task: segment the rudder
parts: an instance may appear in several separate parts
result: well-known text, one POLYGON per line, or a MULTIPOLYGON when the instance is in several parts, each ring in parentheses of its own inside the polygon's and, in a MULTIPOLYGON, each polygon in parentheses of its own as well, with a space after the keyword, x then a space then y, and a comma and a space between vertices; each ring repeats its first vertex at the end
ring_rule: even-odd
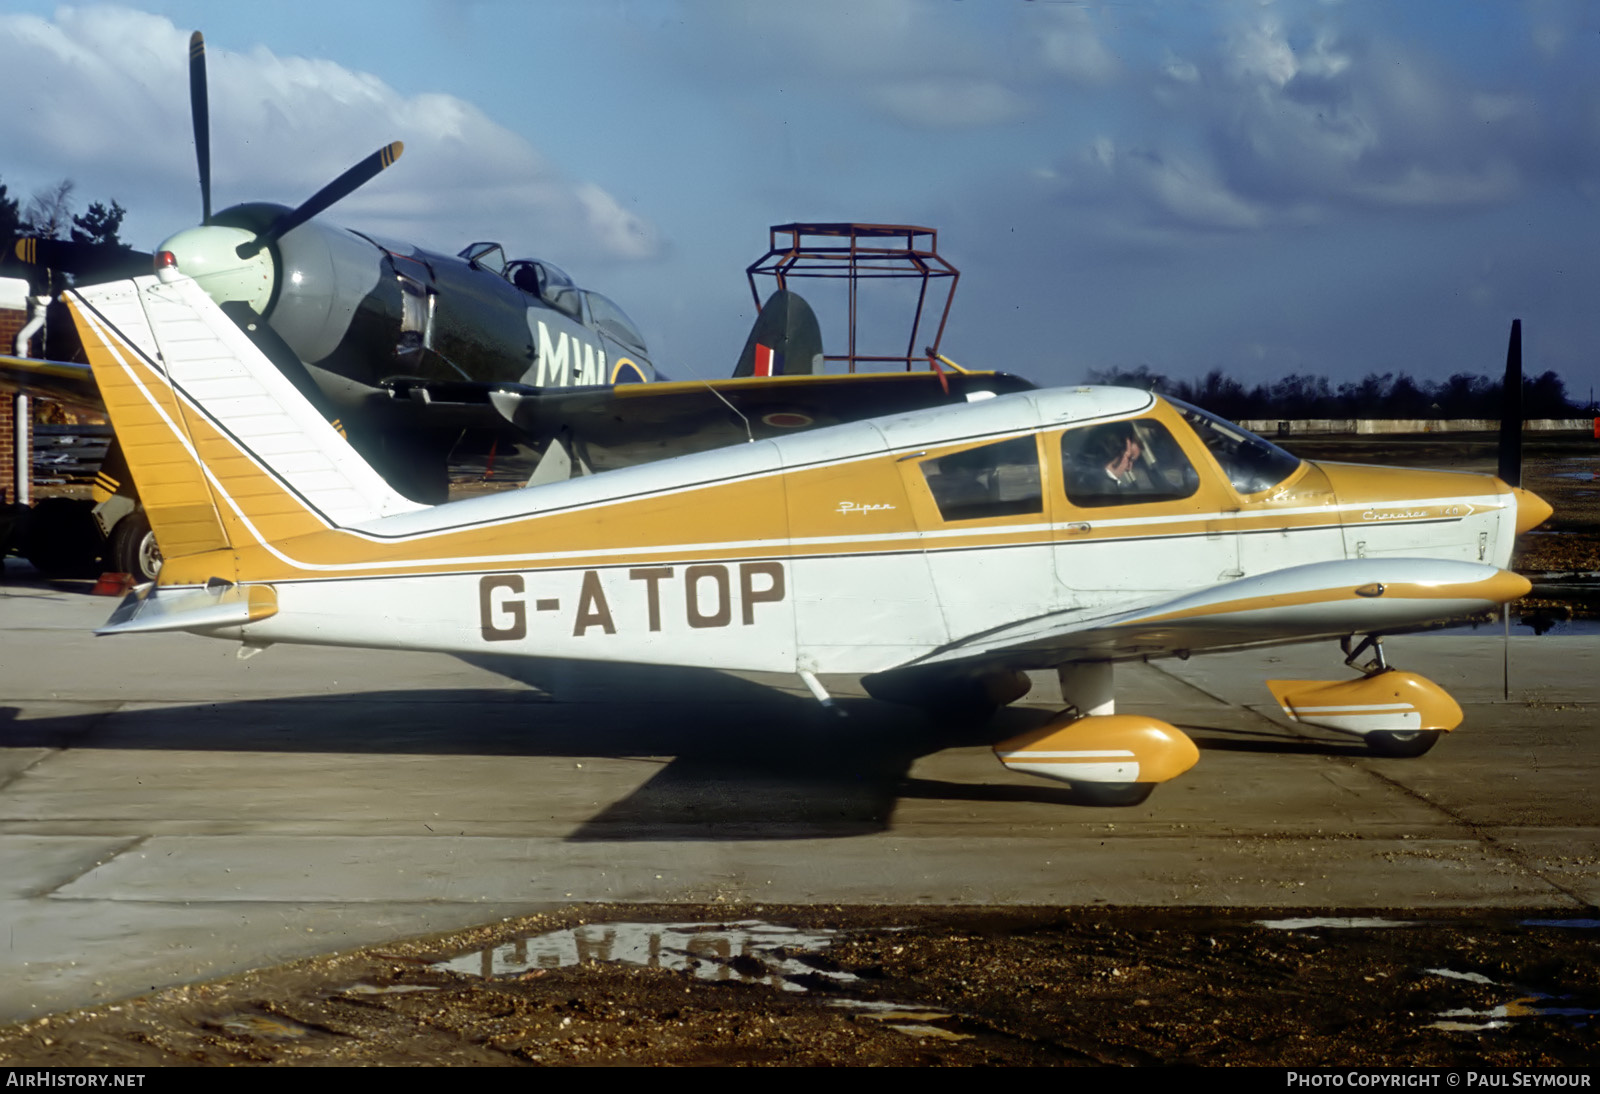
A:
POLYGON ((284 539, 330 527, 344 527, 420 507, 397 494, 379 477, 193 281, 186 278, 167 284, 150 277, 76 290, 67 298, 104 400, 158 540, 167 558, 284 539))

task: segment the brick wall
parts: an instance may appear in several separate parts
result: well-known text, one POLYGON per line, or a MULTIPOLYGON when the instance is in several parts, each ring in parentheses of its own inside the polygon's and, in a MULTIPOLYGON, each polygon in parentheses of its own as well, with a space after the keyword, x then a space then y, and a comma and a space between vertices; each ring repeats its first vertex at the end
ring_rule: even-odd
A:
MULTIPOLYGON (((13 500, 14 474, 16 465, 14 417, 14 396, 9 393, 0 393, 0 497, 9 502, 13 500)), ((13 350, 16 337, 27 320, 27 313, 6 309, 0 309, 0 352, 10 354, 13 350)))

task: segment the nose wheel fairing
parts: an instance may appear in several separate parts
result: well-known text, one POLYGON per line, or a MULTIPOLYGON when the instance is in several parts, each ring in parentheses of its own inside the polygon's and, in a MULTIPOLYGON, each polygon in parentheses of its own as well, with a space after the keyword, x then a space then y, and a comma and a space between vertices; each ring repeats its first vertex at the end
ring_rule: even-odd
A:
POLYGON ((1459 726, 1464 716, 1460 706, 1441 686, 1419 675, 1392 669, 1381 669, 1355 680, 1333 681, 1297 680, 1270 680, 1266 684, 1285 713, 1292 720, 1359 736, 1373 753, 1386 756, 1417 756, 1429 750, 1444 733, 1459 726))

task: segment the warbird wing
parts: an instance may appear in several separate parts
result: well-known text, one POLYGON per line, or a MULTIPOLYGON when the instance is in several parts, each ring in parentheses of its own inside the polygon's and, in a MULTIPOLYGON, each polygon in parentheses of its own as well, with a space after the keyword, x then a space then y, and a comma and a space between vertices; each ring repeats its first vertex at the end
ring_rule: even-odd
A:
POLYGON ((0 391, 34 395, 74 405, 98 406, 101 401, 90 367, 86 364, 20 357, 0 353, 0 391))

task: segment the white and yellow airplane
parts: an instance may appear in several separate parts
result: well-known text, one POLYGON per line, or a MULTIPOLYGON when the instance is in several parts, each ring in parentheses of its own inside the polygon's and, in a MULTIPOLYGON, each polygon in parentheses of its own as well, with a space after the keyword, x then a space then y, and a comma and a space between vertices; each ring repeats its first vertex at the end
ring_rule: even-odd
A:
POLYGON ((146 278, 81 289, 68 297, 98 383, 167 559, 158 581, 130 592, 98 634, 183 630, 242 643, 242 656, 278 642, 551 657, 796 674, 826 704, 819 674, 859 674, 874 697, 983 714, 1027 692, 1026 670, 1056 669, 1066 709, 1045 727, 994 746, 1006 767, 1068 782, 1092 801, 1135 801, 1196 762, 1197 748, 1181 730, 1153 718, 1115 714, 1112 673, 1117 662, 1321 639, 1341 639, 1348 666, 1373 653, 1354 680, 1268 682, 1290 718, 1361 735, 1376 753, 1418 755, 1461 721, 1460 707, 1436 684, 1384 664, 1381 636, 1496 607, 1528 592, 1527 580, 1507 571, 1514 537, 1550 515, 1546 503, 1491 476, 1307 462, 1199 409, 1141 391, 1092 387, 1034 390, 806 432, 427 508, 395 494, 193 281, 146 278))

